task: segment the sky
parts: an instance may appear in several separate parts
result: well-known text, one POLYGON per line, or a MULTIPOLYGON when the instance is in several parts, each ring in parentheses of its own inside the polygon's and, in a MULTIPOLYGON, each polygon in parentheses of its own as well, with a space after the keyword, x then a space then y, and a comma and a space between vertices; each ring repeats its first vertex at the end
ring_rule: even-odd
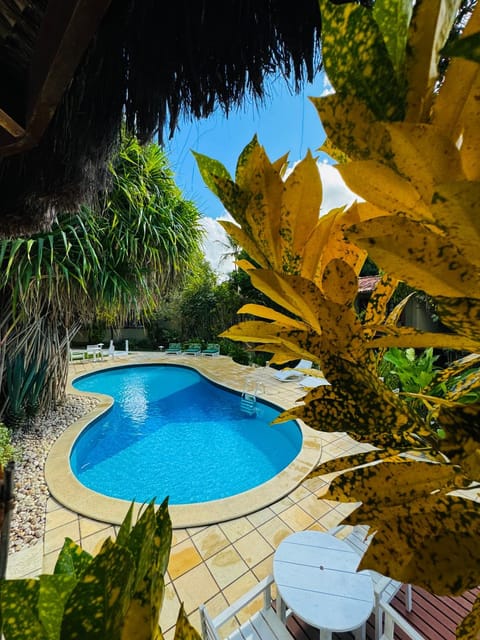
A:
POLYGON ((225 251, 226 235, 216 219, 229 217, 220 201, 205 186, 199 172, 191 150, 211 157, 222 162, 233 177, 238 156, 255 134, 272 162, 289 151, 289 165, 292 166, 305 156, 308 149, 317 157, 324 187, 324 201, 321 209, 327 211, 334 207, 351 202, 354 198, 343 183, 337 171, 327 164, 327 157, 317 151, 326 137, 315 108, 309 99, 309 95, 317 97, 330 91, 323 74, 319 74, 313 84, 307 83, 299 94, 295 94, 281 78, 269 83, 268 95, 260 107, 251 100, 240 108, 232 111, 227 118, 220 109, 207 119, 181 122, 173 138, 165 142, 165 149, 177 183, 186 198, 194 201, 202 216, 202 223, 206 230, 204 250, 207 259, 221 278, 233 269, 233 262, 221 259, 225 251))

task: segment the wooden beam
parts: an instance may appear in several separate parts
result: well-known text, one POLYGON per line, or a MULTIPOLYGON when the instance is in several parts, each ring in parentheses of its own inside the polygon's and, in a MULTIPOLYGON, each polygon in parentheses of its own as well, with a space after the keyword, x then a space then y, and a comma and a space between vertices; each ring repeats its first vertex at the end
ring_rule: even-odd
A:
POLYGON ((6 131, 15 138, 19 138, 25 134, 25 129, 20 125, 4 111, 0 108, 0 127, 6 131))
POLYGON ((62 97, 111 2, 111 0, 50 0, 47 8, 31 63, 29 87, 27 93, 26 118, 27 123, 25 133, 18 141, 0 148, 0 155, 9 155, 30 149, 38 143, 51 120, 62 97))

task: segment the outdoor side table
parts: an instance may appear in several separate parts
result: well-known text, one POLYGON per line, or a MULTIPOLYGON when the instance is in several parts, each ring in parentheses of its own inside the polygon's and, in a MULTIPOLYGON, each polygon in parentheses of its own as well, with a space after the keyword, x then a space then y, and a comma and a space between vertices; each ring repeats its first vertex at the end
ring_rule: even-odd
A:
POLYGON ((346 543, 329 534, 315 531, 305 531, 292 534, 283 540, 274 554, 273 571, 283 615, 286 607, 304 621, 320 630, 320 640, 330 640, 333 632, 355 631, 357 637, 365 637, 365 624, 372 611, 374 604, 373 581, 367 572, 356 572, 361 557, 346 543))

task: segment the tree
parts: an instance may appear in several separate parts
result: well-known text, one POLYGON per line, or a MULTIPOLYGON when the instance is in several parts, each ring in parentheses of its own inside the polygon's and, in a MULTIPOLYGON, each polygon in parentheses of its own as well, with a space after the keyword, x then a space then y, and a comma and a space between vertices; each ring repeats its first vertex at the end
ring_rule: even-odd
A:
POLYGON ((38 379, 39 372, 44 372, 44 383, 35 385, 39 394, 37 407, 44 407, 63 398, 67 372, 69 343, 82 324, 101 318, 110 324, 121 323, 132 312, 138 317, 151 315, 163 295, 182 279, 199 247, 202 232, 199 223, 200 214, 192 203, 183 199, 170 171, 164 152, 152 144, 142 147, 135 139, 125 136, 118 154, 111 165, 112 183, 110 191, 102 196, 102 215, 84 207, 79 214, 61 216, 50 232, 4 242, 0 246, 0 260, 2 267, 0 286, 5 321, 2 325, 2 357, 5 363, 15 364, 18 375, 12 385, 4 375, 1 381, 1 390, 4 401, 3 410, 11 420, 23 418, 23 409, 15 407, 16 419, 12 413, 12 393, 23 391, 29 396, 28 381, 38 379))
MULTIPOLYGON (((281 178, 285 157, 272 163, 255 138, 240 154, 234 180, 220 162, 197 155, 198 165, 206 183, 221 199, 237 224, 225 223, 226 228, 256 262, 240 262, 256 287, 284 310, 248 304, 239 311, 261 318, 234 326, 224 334, 233 340, 258 342, 279 363, 301 356, 318 363, 331 385, 314 389, 305 396, 304 405, 285 412, 278 420, 300 418, 315 430, 346 431, 358 441, 374 444, 375 450, 323 463, 313 475, 338 472, 325 497, 362 504, 344 522, 369 525, 375 535, 360 565, 439 594, 457 594, 480 584, 479 504, 454 490, 479 488, 480 475, 478 422, 480 405, 461 401, 480 386, 479 355, 463 359, 440 371, 422 391, 422 400, 429 410, 425 418, 406 399, 387 388, 378 377, 378 361, 386 347, 444 347, 479 353, 480 310, 478 205, 479 201, 478 118, 477 100, 479 81, 477 43, 480 24, 480 6, 476 7, 461 39, 447 53, 463 55, 449 64, 443 84, 438 88, 438 61, 456 13, 451 5, 425 0, 415 5, 377 0, 372 11, 358 5, 338 5, 321 0, 324 66, 336 93, 313 100, 328 137, 322 148, 334 158, 345 181, 364 201, 317 218, 323 193, 315 162, 309 153, 285 181, 281 178), (432 297, 442 321, 450 332, 430 334, 397 325, 404 301, 389 314, 387 305, 400 280, 432 297), (356 282, 367 252, 384 274, 372 295, 363 320, 355 312, 356 282), (442 398, 429 395, 429 390, 460 374, 465 377, 442 398)), ((480 632, 479 600, 457 631, 458 637, 474 640, 480 632)))

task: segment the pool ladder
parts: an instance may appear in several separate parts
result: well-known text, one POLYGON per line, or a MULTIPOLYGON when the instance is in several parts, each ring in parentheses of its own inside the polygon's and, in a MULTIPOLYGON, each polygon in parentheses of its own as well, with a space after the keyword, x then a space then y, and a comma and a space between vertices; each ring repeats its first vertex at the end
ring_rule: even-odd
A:
POLYGON ((256 414, 257 410, 256 403, 256 395, 244 391, 241 396, 240 407, 241 411, 251 416, 256 414))

